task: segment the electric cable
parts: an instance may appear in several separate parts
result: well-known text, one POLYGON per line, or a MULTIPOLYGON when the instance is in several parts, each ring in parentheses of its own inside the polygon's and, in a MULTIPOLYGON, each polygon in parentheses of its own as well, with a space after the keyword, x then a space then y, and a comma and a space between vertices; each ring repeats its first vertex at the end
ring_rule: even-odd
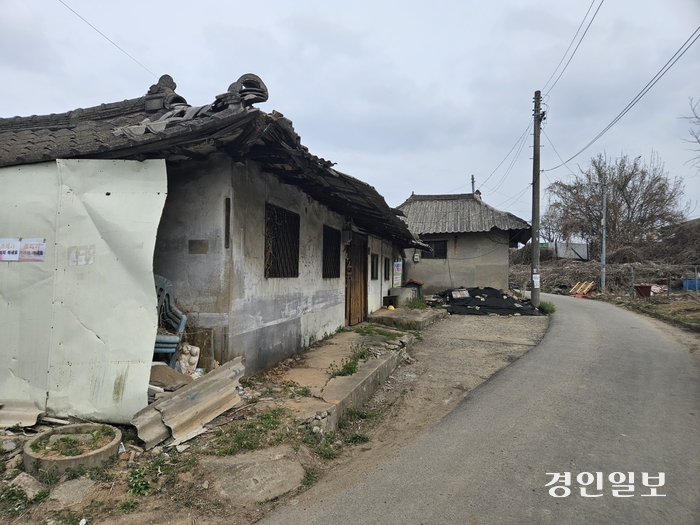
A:
POLYGON ((103 33, 72 8, 68 5, 62 0, 57 0, 93 29, 123 53, 145 70, 157 79, 158 76, 137 60, 122 48, 103 33))
POLYGON ((633 108, 636 104, 668 71, 687 51, 700 37, 700 25, 666 63, 646 85, 618 115, 595 137, 576 153, 568 159, 555 167, 544 170, 542 171, 551 171, 565 165, 586 150, 599 139, 621 119, 628 112, 633 108))
MULTIPOLYGON (((605 0, 601 0, 597 8, 587 26, 567 62, 557 78, 549 89, 547 93, 550 93, 556 85, 561 77, 568 67, 570 63, 577 51, 588 31, 592 23, 596 17, 604 1, 605 0)), ((587 17, 588 11, 586 15, 587 17)))

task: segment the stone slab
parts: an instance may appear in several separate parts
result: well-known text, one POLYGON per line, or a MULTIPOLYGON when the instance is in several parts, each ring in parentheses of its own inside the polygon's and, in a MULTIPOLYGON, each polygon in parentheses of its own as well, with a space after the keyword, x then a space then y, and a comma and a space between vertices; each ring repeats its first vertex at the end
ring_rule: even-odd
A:
POLYGON ((385 309, 378 310, 368 316, 368 321, 389 326, 395 326, 415 330, 421 330, 432 324, 438 320, 447 316, 447 311, 443 309, 424 309, 426 310, 398 308, 392 311, 385 309))
POLYGON ((15 485, 23 489, 30 500, 35 497, 37 493, 46 488, 44 485, 35 478, 25 472, 22 472, 11 481, 9 485, 15 485))
POLYGON ((235 504, 252 504, 269 500, 282 495, 301 486, 305 471, 296 452, 288 445, 281 446, 230 457, 204 458, 198 463, 214 477, 213 485, 209 490, 216 490, 221 497, 235 504))
POLYGON ((60 510, 77 504, 81 502, 91 487, 95 485, 95 482, 88 478, 77 478, 60 484, 52 490, 49 499, 58 502, 60 510))

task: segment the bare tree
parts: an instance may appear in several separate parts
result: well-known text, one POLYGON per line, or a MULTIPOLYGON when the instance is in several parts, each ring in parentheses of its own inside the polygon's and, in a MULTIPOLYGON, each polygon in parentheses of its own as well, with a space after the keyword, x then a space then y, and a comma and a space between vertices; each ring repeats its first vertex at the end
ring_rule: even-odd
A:
POLYGON ((691 108, 692 116, 683 117, 689 120, 692 126, 696 126, 697 128, 690 127, 689 132, 692 138, 687 141, 699 146, 693 150, 698 154, 688 162, 700 171, 700 101, 696 102, 691 98, 689 103, 691 108))
POLYGON ((558 233, 563 240, 580 239, 589 243, 593 257, 598 255, 600 248, 602 209, 602 184, 607 186, 607 244, 610 251, 625 246, 657 239, 660 228, 681 222, 688 214, 690 204, 683 204, 682 199, 684 192, 683 179, 678 177, 671 178, 658 156, 653 151, 649 163, 642 162, 640 157, 631 160, 626 154, 616 159, 610 159, 602 154, 592 159, 589 168, 574 176, 569 182, 556 181, 547 188, 550 201, 549 208, 546 213, 556 219, 558 233))

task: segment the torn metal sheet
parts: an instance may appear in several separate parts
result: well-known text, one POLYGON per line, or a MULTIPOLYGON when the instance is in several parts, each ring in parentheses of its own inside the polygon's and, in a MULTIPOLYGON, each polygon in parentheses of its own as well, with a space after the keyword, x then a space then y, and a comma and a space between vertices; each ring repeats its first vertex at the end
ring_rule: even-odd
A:
POLYGON ((131 422, 137 429, 139 437, 145 444, 146 451, 172 436, 173 440, 169 445, 176 445, 186 441, 204 432, 203 425, 241 402, 236 388, 245 371, 240 356, 233 360, 148 406, 135 415, 131 422))
POLYGON ((38 417, 43 414, 43 411, 39 410, 33 402, 25 400, 9 399, 0 399, 0 428, 7 428, 19 425, 23 427, 35 425, 38 417))
POLYGON ((167 175, 164 161, 76 160, 58 160, 53 162, 0 169, 0 238, 23 237, 46 240, 44 259, 17 263, 0 263, 0 331, 4 336, 0 354, 0 397, 31 401, 51 416, 65 417, 69 414, 85 419, 126 424, 136 412, 146 405, 150 366, 157 326, 156 301, 152 265, 156 234, 167 191, 167 175))

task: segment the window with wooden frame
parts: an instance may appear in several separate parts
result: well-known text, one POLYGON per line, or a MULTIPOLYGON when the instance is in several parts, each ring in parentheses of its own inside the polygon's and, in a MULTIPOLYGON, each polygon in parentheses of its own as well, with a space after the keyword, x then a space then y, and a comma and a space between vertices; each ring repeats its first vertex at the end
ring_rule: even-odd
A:
POLYGON ((384 260, 384 278, 385 282, 390 280, 391 272, 391 262, 389 258, 385 257, 384 260))
POLYGON ((379 255, 375 253, 371 254, 371 279, 374 280, 378 280, 379 272, 378 267, 379 269, 379 255))
POLYGON ((423 241, 432 248, 433 252, 426 251, 422 251, 422 259, 447 259, 447 240, 441 240, 439 241, 423 241))
POLYGON ((324 225, 323 228, 323 255, 322 278, 340 278, 340 257, 341 235, 340 230, 324 225))
POLYGON ((295 213, 274 205, 267 203, 265 204, 265 278, 299 277, 299 250, 300 218, 299 214, 295 213))

